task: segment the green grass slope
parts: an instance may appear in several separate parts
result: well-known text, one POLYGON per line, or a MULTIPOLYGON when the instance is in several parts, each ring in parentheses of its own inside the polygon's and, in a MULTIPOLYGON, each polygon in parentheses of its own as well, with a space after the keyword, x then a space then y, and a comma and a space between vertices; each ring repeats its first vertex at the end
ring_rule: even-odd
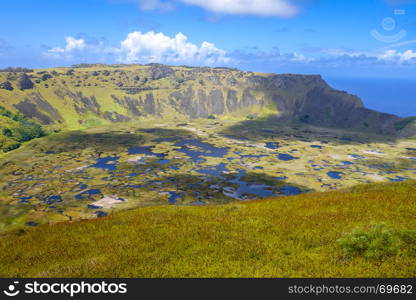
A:
POLYGON ((21 143, 43 136, 47 133, 43 130, 40 125, 30 120, 23 115, 18 113, 14 113, 0 106, 0 152, 7 152, 15 149, 20 147, 21 143))
POLYGON ((0 242, 0 277, 223 277, 416 277, 416 182, 409 181, 401 183, 359 186, 351 190, 322 193, 314 193, 297 196, 203 207, 181 206, 160 206, 120 212, 104 218, 79 222, 40 226, 36 228, 5 233, 0 242))

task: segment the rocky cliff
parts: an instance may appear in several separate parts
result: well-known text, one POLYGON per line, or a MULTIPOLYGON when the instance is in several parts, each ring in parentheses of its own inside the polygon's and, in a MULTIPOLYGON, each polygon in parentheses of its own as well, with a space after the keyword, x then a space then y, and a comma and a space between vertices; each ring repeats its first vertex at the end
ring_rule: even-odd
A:
POLYGON ((239 118, 273 115, 285 121, 294 121, 317 125, 362 130, 383 134, 399 134, 404 132, 408 135, 414 135, 412 122, 403 126, 396 125, 404 120, 396 116, 366 109, 359 98, 342 91, 333 90, 319 75, 263 74, 224 68, 169 67, 164 65, 151 64, 147 65, 84 65, 73 68, 61 68, 42 70, 27 70, 23 73, 19 70, 10 69, 0 73, 0 105, 14 111, 19 112, 44 125, 72 129, 116 122, 130 122, 146 118, 159 118, 180 119, 218 117, 234 117, 239 118))

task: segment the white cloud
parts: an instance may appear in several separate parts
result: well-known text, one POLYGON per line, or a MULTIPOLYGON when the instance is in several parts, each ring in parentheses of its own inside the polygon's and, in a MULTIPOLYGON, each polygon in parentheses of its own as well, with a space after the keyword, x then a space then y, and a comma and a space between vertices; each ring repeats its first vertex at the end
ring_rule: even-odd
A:
POLYGON ((136 32, 129 33, 125 40, 121 42, 120 48, 118 50, 118 61, 126 63, 143 63, 152 62, 182 64, 209 65, 219 65, 227 63, 230 60, 227 56, 225 51, 218 48, 213 44, 208 42, 203 42, 200 47, 187 41, 187 37, 183 34, 179 33, 174 37, 167 36, 162 33, 155 33, 151 31, 146 33, 136 32))
POLYGON ((416 52, 410 49, 402 52, 395 50, 387 50, 383 52, 375 52, 355 51, 351 51, 340 49, 324 49, 322 52, 329 55, 339 57, 350 58, 360 60, 375 60, 384 62, 399 63, 397 64, 408 63, 416 63, 416 52))
POLYGON ((84 52, 94 53, 98 53, 105 50, 104 44, 101 42, 97 44, 93 44, 87 43, 85 39, 81 38, 78 39, 71 36, 65 37, 66 44, 64 48, 59 47, 55 47, 48 50, 43 54, 46 56, 58 58, 67 58, 67 59, 71 58, 75 55, 80 55, 84 52))
POLYGON ((172 64, 185 64, 214 66, 227 64, 230 60, 225 51, 218 48, 213 44, 205 41, 199 46, 188 41, 186 35, 179 33, 173 37, 166 36, 162 33, 156 33, 151 31, 146 33, 136 32, 129 33, 125 40, 121 41, 120 46, 115 48, 105 46, 103 42, 89 42, 83 38, 75 38, 70 36, 65 38, 66 44, 64 47, 55 47, 46 51, 43 55, 51 58, 58 59, 84 61, 115 61, 125 63, 147 63, 154 62, 172 64))
POLYGON ((184 4, 196 5, 215 13, 234 14, 254 15, 268 17, 272 16, 285 17, 291 17, 297 14, 298 8, 292 4, 287 0, 181 0, 184 4))
POLYGON ((416 62, 416 53, 412 50, 407 50, 403 52, 399 52, 395 50, 387 50, 386 52, 379 55, 377 59, 388 61, 397 61, 401 63, 406 62, 412 62, 410 61, 416 62))
POLYGON ((304 56, 304 55, 300 53, 295 52, 289 55, 291 56, 290 60, 294 62, 301 62, 308 63, 314 61, 314 58, 308 58, 304 56))

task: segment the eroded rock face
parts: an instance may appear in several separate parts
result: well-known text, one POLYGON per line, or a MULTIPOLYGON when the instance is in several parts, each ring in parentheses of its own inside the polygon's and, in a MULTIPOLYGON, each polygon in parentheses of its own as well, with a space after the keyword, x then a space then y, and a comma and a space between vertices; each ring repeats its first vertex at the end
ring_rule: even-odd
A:
POLYGON ((114 122, 127 122, 131 120, 129 117, 122 115, 116 112, 105 112, 103 115, 103 117, 107 120, 114 122))
POLYGON ((20 75, 18 82, 18 86, 20 90, 31 89, 34 87, 34 83, 32 82, 30 78, 27 74, 24 73, 20 75))
MULTIPOLYGON (((125 122, 141 117, 184 118, 206 118, 210 116, 229 114, 243 117, 256 114, 264 107, 268 106, 268 113, 275 111, 276 119, 287 121, 295 121, 320 126, 356 129, 376 133, 397 134, 404 131, 407 135, 412 134, 413 127, 397 129, 402 119, 396 116, 366 109, 358 97, 332 88, 318 75, 274 74, 258 74, 223 68, 211 68, 173 67, 157 64, 138 67, 112 67, 111 72, 105 69, 110 67, 104 65, 101 71, 65 69, 59 72, 61 79, 57 81, 56 76, 46 78, 53 88, 53 93, 42 93, 43 85, 31 86, 36 92, 25 96, 13 106, 28 117, 37 119, 43 124, 51 124, 64 121, 69 109, 72 115, 80 114, 80 119, 85 119, 91 116, 114 122, 125 122), (85 89, 90 86, 98 93, 86 96, 86 91, 81 89, 80 81, 85 89)), ((18 86, 19 77, 5 76, 3 81, 10 77, 11 84, 18 86)), ((5 100, 0 99, 6 105, 5 100)))
POLYGON ((71 91, 67 90, 66 95, 73 101, 73 105, 76 111, 81 114, 84 114, 88 112, 91 112, 97 115, 100 115, 100 106, 95 96, 88 97, 84 96, 82 92, 77 92, 75 93, 71 91))
POLYGON ((175 71, 170 67, 163 65, 152 65, 149 70, 151 75, 151 78, 154 80, 158 80, 169 76, 175 73, 175 71))
MULTIPOLYGON (((364 107, 362 101, 356 96, 332 88, 318 75, 305 75, 283 74, 281 75, 274 75, 267 77, 254 75, 247 78, 246 83, 251 89, 265 93, 266 97, 272 100, 277 106, 279 113, 279 118, 283 120, 293 120, 315 125, 329 127, 345 128, 362 130, 380 134, 396 134, 395 123, 402 119, 390 114, 377 112, 364 107)), ((230 103, 236 102, 231 94, 229 97, 230 103)))
POLYGON ((62 118, 58 110, 54 107, 39 94, 38 93, 34 93, 29 95, 26 99, 14 105, 15 108, 21 113, 25 115, 30 118, 37 119, 42 125, 48 125, 57 122, 61 122, 62 118))
POLYGON ((217 88, 206 91, 199 88, 197 92, 190 86, 186 91, 182 92, 178 91, 172 92, 169 97, 169 103, 179 111, 192 118, 197 118, 201 117, 205 118, 211 115, 221 115, 227 113, 231 113, 245 107, 249 107, 258 104, 262 104, 263 99, 258 99, 251 95, 248 89, 244 90, 243 95, 239 98, 236 90, 229 90, 225 93, 224 89, 217 88))

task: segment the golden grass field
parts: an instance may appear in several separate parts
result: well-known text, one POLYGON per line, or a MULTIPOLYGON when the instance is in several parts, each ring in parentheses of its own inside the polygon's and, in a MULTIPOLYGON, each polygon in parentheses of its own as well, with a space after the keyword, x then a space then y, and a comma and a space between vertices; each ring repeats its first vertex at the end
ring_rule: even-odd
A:
MULTIPOLYGON (((307 194, 254 201, 200 207, 186 206, 157 206, 117 212, 105 218, 40 226, 36 228, 10 231, 3 234, 0 245, 0 277, 7 277, 416 277, 416 182, 408 181, 400 183, 362 185, 349 190, 307 194), (401 240, 395 253, 375 259, 360 255, 347 256, 337 242, 357 227, 367 231, 372 224, 382 224, 391 231, 386 234, 394 239, 404 232, 408 238, 401 240)), ((374 245, 384 251, 383 243, 374 245)))

